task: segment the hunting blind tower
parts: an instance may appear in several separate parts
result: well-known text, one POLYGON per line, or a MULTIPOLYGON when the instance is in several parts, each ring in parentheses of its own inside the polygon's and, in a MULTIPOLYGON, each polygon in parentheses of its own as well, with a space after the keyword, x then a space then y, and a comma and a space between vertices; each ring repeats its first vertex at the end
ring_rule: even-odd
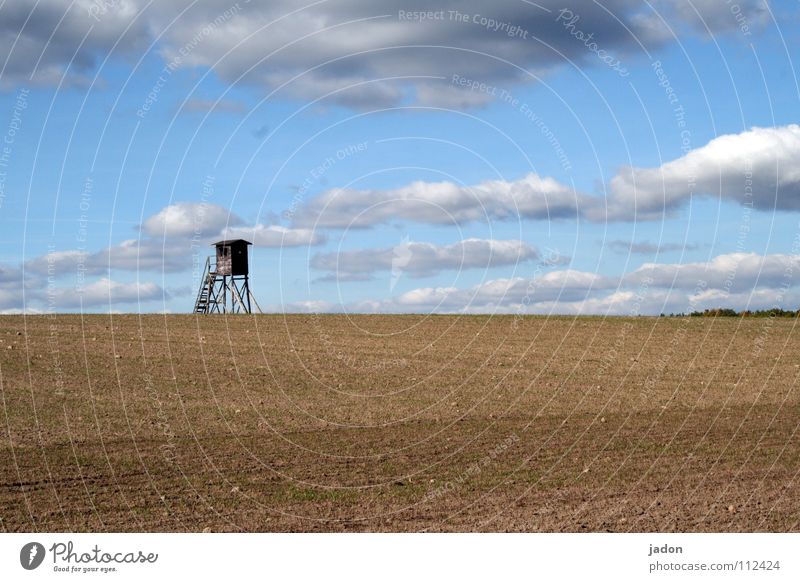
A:
POLYGON ((249 288, 248 246, 252 244, 248 241, 241 239, 222 240, 212 244, 217 248, 214 258, 208 256, 195 303, 194 312, 203 314, 216 313, 252 313, 251 305, 255 304, 256 308, 261 311, 249 288))

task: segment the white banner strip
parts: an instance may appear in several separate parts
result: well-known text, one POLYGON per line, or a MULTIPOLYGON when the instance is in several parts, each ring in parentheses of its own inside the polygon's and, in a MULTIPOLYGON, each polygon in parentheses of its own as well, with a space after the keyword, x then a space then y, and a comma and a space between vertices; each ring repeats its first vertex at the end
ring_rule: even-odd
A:
POLYGON ((269 580, 382 581, 434 580, 644 580, 800 580, 800 534, 1 534, 0 539, 0 580, 233 580, 257 578, 269 580))

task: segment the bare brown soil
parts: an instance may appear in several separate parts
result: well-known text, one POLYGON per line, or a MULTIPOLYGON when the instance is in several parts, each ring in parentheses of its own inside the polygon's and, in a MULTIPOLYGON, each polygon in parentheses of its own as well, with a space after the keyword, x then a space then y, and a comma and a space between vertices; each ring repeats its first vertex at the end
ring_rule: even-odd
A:
POLYGON ((529 318, 469 316, 129 316, 0 317, 0 531, 800 531, 800 331, 795 320, 680 318, 529 318))

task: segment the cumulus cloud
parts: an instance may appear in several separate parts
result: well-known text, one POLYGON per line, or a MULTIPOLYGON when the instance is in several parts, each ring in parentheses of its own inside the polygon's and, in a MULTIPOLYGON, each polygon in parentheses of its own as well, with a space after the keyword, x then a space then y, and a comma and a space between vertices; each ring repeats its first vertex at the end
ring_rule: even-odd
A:
POLYGON ((9 310, 21 310, 24 306, 25 298, 32 298, 37 296, 46 286, 46 281, 41 277, 36 276, 32 277, 24 276, 22 271, 19 267, 5 264, 0 265, 0 309, 9 310))
POLYGON ((792 125, 769 128, 755 128, 741 133, 721 136, 675 160, 668 162, 657 168, 624 167, 610 182, 610 194, 606 207, 598 206, 586 210, 589 218, 596 221, 610 220, 661 219, 684 204, 693 196, 713 197, 741 204, 747 204, 762 210, 800 210, 800 125, 792 125))
POLYGON ((95 12, 104 3, 91 0, 53 0, 46 2, 24 0, 4 3, 0 7, 0 54, 4 55, 5 65, 0 80, 0 88, 8 90, 21 83, 55 85, 62 82, 65 86, 87 84, 93 76, 95 65, 113 49, 122 54, 145 48, 152 32, 151 23, 144 19, 136 19, 141 3, 125 0, 106 4, 113 5, 101 14, 95 12))
MULTIPOLYGON (((107 256, 105 264, 93 264, 93 254, 66 251, 57 252, 26 262, 24 270, 18 269, 7 269, 14 277, 0 282, 0 309, 9 313, 31 313, 71 309, 81 307, 88 309, 105 306, 138 304, 169 300, 173 295, 152 282, 122 282, 108 276, 107 256), (56 284, 56 278, 67 274, 76 275, 72 285, 56 284), (104 276, 90 281, 88 277, 99 274, 104 276), (78 268, 83 269, 86 264, 85 270, 78 277, 78 268)), ((135 270, 122 266, 119 270, 135 270)))
POLYGON ((595 273, 567 269, 549 272, 540 276, 528 278, 522 277, 494 279, 466 289, 451 287, 426 287, 412 290, 386 301, 359 304, 357 308, 367 307, 380 311, 436 311, 459 312, 474 310, 491 310, 552 301, 569 302, 584 300, 605 290, 615 288, 618 283, 616 278, 608 277, 595 273))
POLYGON ((278 247, 311 246, 322 244, 326 239, 323 235, 310 229, 302 228, 289 228, 279 225, 267 225, 259 223, 251 227, 228 228, 222 232, 221 237, 229 239, 242 238, 248 240, 258 247, 278 247))
POLYGON ((491 280, 466 288, 452 287, 420 287, 387 299, 370 299, 338 304, 310 299, 305 302, 287 304, 287 309, 295 311, 406 313, 432 312, 443 313, 549 314, 654 315, 724 307, 740 310, 774 308, 797 309, 800 304, 800 255, 759 255, 751 253, 732 253, 715 257, 709 261, 683 264, 646 264, 629 273, 619 276, 608 276, 597 273, 568 269, 552 271, 528 277, 502 278, 491 280))
POLYGON ((710 34, 738 30, 742 32, 750 31, 764 24, 769 19, 769 8, 766 0, 739 0, 735 3, 716 0, 670 0, 666 2, 662 0, 656 5, 667 18, 677 18, 693 27, 698 32, 710 34))
POLYGON ((0 284, 11 283, 19 281, 21 278, 21 273, 19 268, 11 266, 5 265, 0 265, 0 284))
POLYGON ((81 307, 86 308, 119 304, 146 303, 160 300, 165 301, 169 299, 168 294, 159 286, 151 282, 135 282, 125 283, 112 280, 108 278, 102 278, 80 289, 68 288, 57 288, 53 290, 48 300, 55 309, 81 307))
POLYGON ((218 234, 225 228, 242 224, 243 220, 223 207, 213 204, 201 202, 179 202, 165 207, 145 220, 141 226, 141 231, 152 237, 171 238, 177 238, 206 237, 218 234))
MULTIPOLYGON (((622 59, 632 57, 642 44, 652 50, 672 39, 653 24, 654 10, 632 0, 608 0, 604 2, 547 0, 531 3, 506 0, 490 3, 474 0, 436 5, 420 0, 390 0, 323 3, 302 10, 289 0, 280 0, 249 6, 222 24, 186 58, 186 64, 213 67, 219 76, 230 82, 239 80, 268 89, 280 88, 281 94, 310 100, 332 92, 332 100, 351 107, 381 107, 397 104, 409 93, 404 89, 410 85, 420 102, 435 105, 472 106, 482 101, 447 84, 453 71, 487 82, 513 84, 531 81, 514 67, 501 64, 507 61, 541 74, 571 59, 591 65, 602 64, 562 25, 554 22, 559 10, 566 7, 580 19, 579 28, 592 36, 602 50, 622 59), (436 19, 419 20, 413 13, 440 10, 436 19), (375 79, 400 78, 406 79, 374 83, 375 79)), ((702 19, 702 33, 735 30, 737 22, 728 9, 727 15, 712 2, 701 1, 690 13, 663 2, 659 9, 678 33, 699 30, 695 20, 702 19)), ((176 48, 182 46, 220 14, 220 4, 207 2, 188 12, 168 33, 169 43, 163 50, 167 59, 177 56, 176 48)), ((748 14, 755 1, 743 0, 742 5, 748 14)))
POLYGON ((364 249, 316 254, 312 257, 310 265, 315 269, 328 271, 327 280, 368 280, 374 273, 384 271, 391 272, 395 278, 402 273, 414 277, 425 277, 435 275, 445 270, 484 269, 501 266, 513 265, 538 259, 540 255, 536 248, 520 240, 499 240, 470 238, 445 246, 422 242, 405 241, 393 247, 372 249, 364 249))
POLYGON ((400 188, 384 190, 333 189, 323 192, 299 208, 293 217, 295 225, 336 228, 369 227, 395 220, 407 220, 430 224, 448 224, 499 220, 577 218, 581 205, 593 204, 591 199, 550 178, 531 173, 516 181, 490 180, 468 187, 449 182, 432 182, 416 181, 400 188))
POLYGON ((138 271, 179 272, 188 269, 191 265, 190 257, 191 251, 189 241, 171 241, 166 244, 164 240, 140 239, 130 239, 96 252, 89 252, 76 250, 56 251, 35 258, 25 262, 25 271, 44 276, 48 275, 61 276, 70 274, 88 276, 107 274, 111 270, 138 271))
POLYGON ((145 220, 140 228, 143 233, 155 239, 172 239, 168 246, 178 240, 178 248, 182 248, 180 241, 193 240, 204 243, 211 243, 218 239, 231 238, 245 238, 256 246, 275 247, 303 246, 321 244, 325 240, 322 235, 305 228, 290 228, 279 225, 258 223, 252 226, 246 226, 243 219, 223 207, 208 203, 181 202, 165 207, 145 220))
MULTIPOLYGON (((313 198, 297 210, 293 219, 297 225, 325 228, 364 228, 399 220, 441 225, 494 220, 579 218, 598 223, 621 221, 660 220, 668 217, 694 197, 711 197, 764 210, 800 211, 800 124, 768 128, 756 128, 737 134, 723 135, 657 168, 624 167, 610 180, 607 198, 585 195, 551 178, 531 173, 517 180, 489 180, 473 185, 459 185, 452 182, 430 182, 418 181, 393 189, 330 189, 313 198)), ((631 243, 631 252, 655 252, 655 247, 631 243)), ((661 252, 679 248, 667 246, 661 252)))
POLYGON ((20 309, 23 303, 23 295, 20 288, 4 287, 0 287, 0 309, 6 310, 10 313, 13 313, 20 309))
POLYGON ((793 286, 800 283, 800 256, 794 255, 777 254, 762 256, 755 253, 731 253, 717 256, 707 262, 664 264, 646 263, 625 277, 626 282, 636 284, 646 282, 655 287, 689 289, 707 288, 733 292, 746 291, 761 287, 779 288, 783 285, 793 286))
POLYGON ((684 289, 650 288, 645 291, 620 290, 604 296, 594 297, 576 303, 563 303, 537 304, 534 308, 535 313, 561 313, 581 315, 619 315, 624 316, 686 313, 708 309, 729 308, 739 311, 748 310, 763 310, 775 308, 790 310, 796 310, 800 304, 800 291, 795 287, 787 290, 779 288, 759 288, 736 292, 712 288, 704 290, 691 291, 684 289))
MULTIPOLYGON (((214 241, 225 238, 246 238, 259 247, 284 247, 318 245, 324 242, 324 237, 307 229, 294 229, 276 225, 257 224, 251 227, 225 227, 229 224, 242 224, 242 219, 219 206, 199 203, 182 202, 165 207, 147 219, 140 227, 141 238, 129 239, 94 252, 72 249, 54 251, 28 260, 22 265, 28 282, 38 281, 40 288, 45 277, 71 277, 84 288, 87 301, 95 301, 99 290, 106 289, 106 301, 129 303, 125 290, 129 288, 110 283, 109 276, 118 271, 168 273, 185 272, 197 266, 198 257, 213 253, 210 246, 214 241), (98 288, 97 283, 87 283, 88 279, 99 276, 103 286, 98 288)), ((17 286, 22 279, 22 269, 2 266, 0 270, 0 288, 6 281, 17 286)), ((0 294, 0 307, 15 306, 19 303, 18 292, 12 288, 4 295, 0 294)), ((64 291, 59 299, 60 306, 67 306, 69 292, 64 291)), ((142 298, 147 298, 154 288, 140 287, 142 298)), ((43 298, 34 293, 29 296, 35 301, 43 298)))
MULTIPOLYGON (((448 80, 454 70, 486 81, 516 83, 525 81, 516 68, 501 65, 503 59, 539 72, 564 63, 558 52, 577 59, 585 59, 586 49, 560 26, 554 26, 554 10, 563 6, 554 0, 543 0, 544 9, 510 0, 490 4, 472 0, 437 7, 421 0, 390 0, 322 3, 302 10, 289 0, 247 5, 241 12, 220 24, 183 60, 184 65, 212 67, 221 78, 230 82, 239 81, 268 90, 279 88, 281 95, 309 100, 331 94, 331 101, 355 108, 382 107, 398 104, 411 93, 417 93, 423 102, 435 105, 440 94, 444 104, 462 104, 448 80), (481 24, 480 17, 509 25, 527 33, 527 41, 481 24), (421 21, 408 14, 442 9, 444 17, 421 21), (467 15, 466 22, 450 17, 449 9, 467 15)), ((635 48, 636 41, 622 26, 630 17, 641 9, 630 0, 610 0, 609 8, 622 22, 589 1, 577 3, 584 22, 609 49, 623 53, 635 48)), ((220 3, 206 2, 192 8, 169 30, 163 51, 166 61, 180 56, 179 50, 222 12, 220 3)), ((469 100, 467 89, 462 100, 469 100)))
MULTIPOLYGON (((308 100, 330 93, 332 102, 362 108, 394 105, 414 95, 423 104, 463 107, 485 104, 485 99, 448 84, 453 72, 493 84, 516 84, 531 81, 515 67, 503 65, 504 60, 540 74, 564 64, 567 58, 593 66, 605 66, 554 17, 565 7, 579 17, 580 29, 592 37, 603 50, 619 59, 633 58, 642 44, 652 50, 672 40, 652 8, 633 0, 580 1, 542 0, 536 3, 502 0, 492 3, 470 0, 436 6, 422 0, 386 0, 316 3, 303 8, 290 0, 233 4, 227 0, 177 0, 172 2, 71 0, 5 2, 0 10, 0 53, 10 56, 1 81, 5 89, 29 79, 47 84, 87 82, 97 63, 112 51, 122 55, 139 55, 157 37, 164 60, 173 66, 212 68, 222 81, 249 84, 264 92, 278 89, 280 96, 308 100), (413 12, 439 10, 442 17, 420 21, 413 12)), ((725 32, 739 26, 728 6, 709 0, 677 3, 663 2, 654 5, 679 34, 697 31, 725 32)), ((753 27, 760 21, 756 0, 740 0, 739 4, 753 27)))
MULTIPOLYGON (((50 275, 57 276, 76 273, 79 265, 87 260, 89 253, 77 250, 69 250, 65 251, 54 251, 44 255, 36 257, 25 262, 24 267, 26 272, 42 276, 46 276, 50 275)), ((101 270, 96 271, 92 270, 91 274, 100 274, 101 270)))

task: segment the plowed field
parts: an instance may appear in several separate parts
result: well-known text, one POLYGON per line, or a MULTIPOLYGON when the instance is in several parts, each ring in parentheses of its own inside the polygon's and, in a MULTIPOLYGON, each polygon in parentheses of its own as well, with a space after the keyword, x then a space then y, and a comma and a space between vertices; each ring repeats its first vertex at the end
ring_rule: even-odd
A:
POLYGON ((732 318, 572 318, 461 316, 265 316, 0 316, 0 531, 800 531, 800 331, 795 320, 732 318))

